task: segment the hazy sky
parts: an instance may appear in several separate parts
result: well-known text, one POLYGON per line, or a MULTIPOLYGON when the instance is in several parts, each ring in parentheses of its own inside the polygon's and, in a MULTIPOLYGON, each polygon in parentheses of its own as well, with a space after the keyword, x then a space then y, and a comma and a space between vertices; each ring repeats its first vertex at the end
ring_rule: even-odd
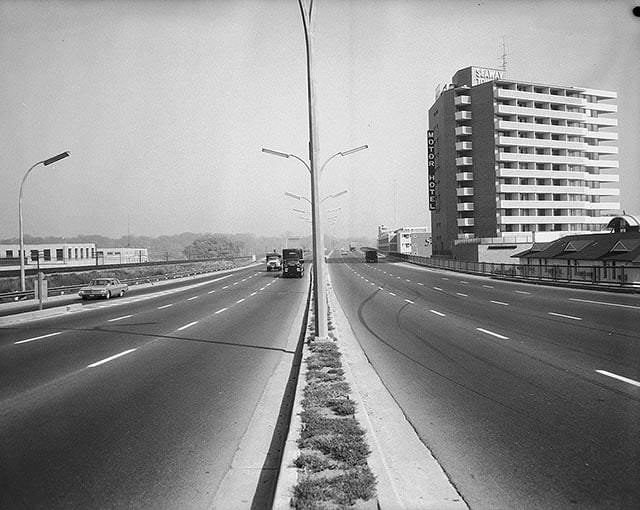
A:
MULTIPOLYGON (((0 238, 18 236, 18 198, 20 181, 30 165, 68 149, 72 156, 52 166, 35 168, 24 185, 24 221, 26 234, 65 236, 94 233, 117 237, 130 233, 153 236, 185 232, 251 232, 262 235, 307 231, 310 227, 291 210, 308 206, 283 195, 284 191, 309 196, 309 174, 300 162, 261 154, 262 146, 307 157, 308 136, 304 37, 297 0, 123 1, 46 1, 0 0, 0 238)), ((576 0, 532 1, 504 0, 315 0, 315 76, 319 121, 320 162, 339 151, 367 143, 371 149, 329 162, 323 177, 322 196, 348 189, 348 195, 326 201, 327 208, 342 207, 336 229, 339 236, 363 235, 375 237, 377 225, 430 226, 426 194, 425 134, 436 85, 448 83, 457 70, 471 65, 497 67, 503 37, 507 45, 507 78, 618 91, 621 207, 640 216, 640 19, 631 14, 636 1, 576 0)))

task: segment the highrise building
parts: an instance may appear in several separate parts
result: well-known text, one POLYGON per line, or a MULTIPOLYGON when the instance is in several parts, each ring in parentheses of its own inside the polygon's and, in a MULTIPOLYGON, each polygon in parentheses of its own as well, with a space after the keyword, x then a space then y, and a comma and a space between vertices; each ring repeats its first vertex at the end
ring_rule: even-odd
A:
POLYGON ((429 193, 434 255, 452 255, 456 245, 474 243, 502 244, 553 240, 564 235, 601 231, 619 210, 619 177, 618 172, 615 92, 568 86, 541 84, 507 79, 502 70, 468 67, 457 71, 451 84, 436 92, 436 100, 429 110, 429 130, 427 137, 429 176, 429 193))

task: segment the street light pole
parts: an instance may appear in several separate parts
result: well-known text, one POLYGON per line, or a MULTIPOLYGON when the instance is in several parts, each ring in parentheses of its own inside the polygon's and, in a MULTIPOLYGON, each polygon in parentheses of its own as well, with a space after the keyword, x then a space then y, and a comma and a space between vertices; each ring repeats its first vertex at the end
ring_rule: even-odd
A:
POLYGON ((19 194, 19 242, 20 246, 19 250, 20 262, 20 270, 21 290, 23 293, 26 289, 25 278, 24 253, 23 217, 23 209, 22 205, 23 201, 23 187, 26 180, 31 171, 37 166, 41 164, 47 166, 56 162, 69 156, 70 152, 66 151, 57 155, 42 161, 37 162, 27 170, 21 182, 19 194))

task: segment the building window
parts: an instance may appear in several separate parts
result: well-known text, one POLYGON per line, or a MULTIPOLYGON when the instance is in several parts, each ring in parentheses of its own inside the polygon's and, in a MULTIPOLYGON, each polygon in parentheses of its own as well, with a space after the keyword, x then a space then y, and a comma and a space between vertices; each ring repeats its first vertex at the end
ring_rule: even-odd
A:
POLYGON ((38 250, 31 250, 30 253, 32 262, 33 261, 38 261, 39 257, 39 253, 38 250))
POLYGON ((6 258, 13 258, 13 250, 6 250, 6 258))
POLYGON ((68 248, 68 259, 71 259, 72 257, 72 249, 70 248, 68 248))
POLYGON ((51 261, 51 251, 50 249, 46 249, 44 250, 43 251, 43 257, 45 261, 51 261))
POLYGON ((77 259, 79 258, 78 255, 78 248, 75 248, 74 251, 75 257, 73 257, 77 259))
POLYGON ((64 257, 64 250, 62 249, 56 249, 56 260, 59 261, 63 261, 64 257))

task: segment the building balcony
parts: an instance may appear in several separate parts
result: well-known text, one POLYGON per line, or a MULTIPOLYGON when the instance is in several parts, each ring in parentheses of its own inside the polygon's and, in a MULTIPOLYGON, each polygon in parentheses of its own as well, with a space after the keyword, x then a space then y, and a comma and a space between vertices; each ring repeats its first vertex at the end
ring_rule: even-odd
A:
POLYGON ((619 174, 593 174, 582 171, 569 171, 528 169, 506 168, 501 168, 496 171, 497 177, 504 178, 529 178, 552 179, 556 179, 579 180, 597 182, 619 182, 619 174))
POLYGON ((457 221, 457 226, 460 227, 473 227, 474 225, 474 218, 458 218, 457 221))
POLYGON ((548 109, 525 107, 521 107, 508 105, 498 104, 497 109, 497 114, 510 115, 516 115, 532 117, 538 117, 556 119, 563 119, 584 122, 588 118, 586 114, 578 112, 572 112, 548 109))
POLYGON ((456 151, 459 151, 472 150, 472 142, 468 141, 463 141, 461 142, 457 142, 455 143, 455 147, 456 151))
POLYGON ((458 121, 462 121, 471 120, 472 118, 472 113, 469 111, 464 110, 460 111, 456 111, 455 114, 455 120, 458 121))
POLYGON ((516 137, 498 136, 498 144, 505 146, 519 146, 528 147, 551 148, 586 151, 588 146, 586 142, 572 142, 547 139, 529 138, 516 137))
POLYGON ((579 97, 570 97, 551 94, 545 94, 498 88, 497 93, 497 98, 502 99, 517 99, 534 101, 539 102, 547 102, 557 104, 562 104, 585 107, 587 103, 586 99, 579 97))
POLYGON ((548 154, 526 154, 511 152, 498 152, 497 161, 504 162, 524 162, 543 163, 558 164, 579 165, 583 165, 588 161, 587 158, 572 156, 559 156, 548 154))
POLYGON ((474 210, 474 206, 473 202, 464 202, 462 203, 458 203, 457 206, 457 211, 459 212, 472 211, 474 210))
POLYGON ((462 136, 471 135, 472 133, 472 128, 469 126, 460 126, 455 128, 455 135, 458 136, 462 136))
POLYGON ((605 224, 609 221, 609 217, 575 216, 500 216, 497 223, 504 225, 508 224, 512 225, 535 224, 543 224, 547 225, 552 224, 605 224))
POLYGON ((588 125, 592 125, 608 127, 612 126, 617 128, 618 122, 616 118, 598 117, 588 117, 588 115, 584 121, 588 125))
POLYGON ((575 136, 588 136, 589 132, 586 127, 579 127, 557 126, 550 124, 540 124, 532 122, 521 122, 498 120, 498 129, 511 131, 513 130, 537 132, 565 134, 575 136))
POLYGON ((601 102, 597 103, 588 102, 586 104, 586 108, 595 111, 610 113, 617 113, 618 109, 616 105, 612 104, 602 103, 601 102))
POLYGON ((587 145, 586 152, 600 154, 618 154, 618 147, 614 146, 600 145, 587 145))
POLYGON ((465 187, 461 188, 457 188, 456 190, 456 194, 458 197, 463 196, 473 196, 474 192, 474 188, 472 187, 465 187))
POLYGON ((473 173, 471 172, 458 172, 460 173, 456 173, 456 181, 460 182, 463 181, 472 181, 473 179, 473 173))
POLYGON ((587 139, 602 140, 618 140, 618 133, 609 131, 586 131, 586 135, 582 135, 587 139))
POLYGON ((616 160, 603 160, 605 159, 594 160, 588 159, 584 164, 585 167, 609 168, 619 168, 619 162, 616 160))
POLYGON ((471 157, 459 157, 457 158, 456 159, 456 166, 469 166, 473 164, 473 158, 471 157))
POLYGON ((454 103, 456 106, 467 105, 471 105, 471 97, 468 95, 459 95, 454 98, 454 103))

